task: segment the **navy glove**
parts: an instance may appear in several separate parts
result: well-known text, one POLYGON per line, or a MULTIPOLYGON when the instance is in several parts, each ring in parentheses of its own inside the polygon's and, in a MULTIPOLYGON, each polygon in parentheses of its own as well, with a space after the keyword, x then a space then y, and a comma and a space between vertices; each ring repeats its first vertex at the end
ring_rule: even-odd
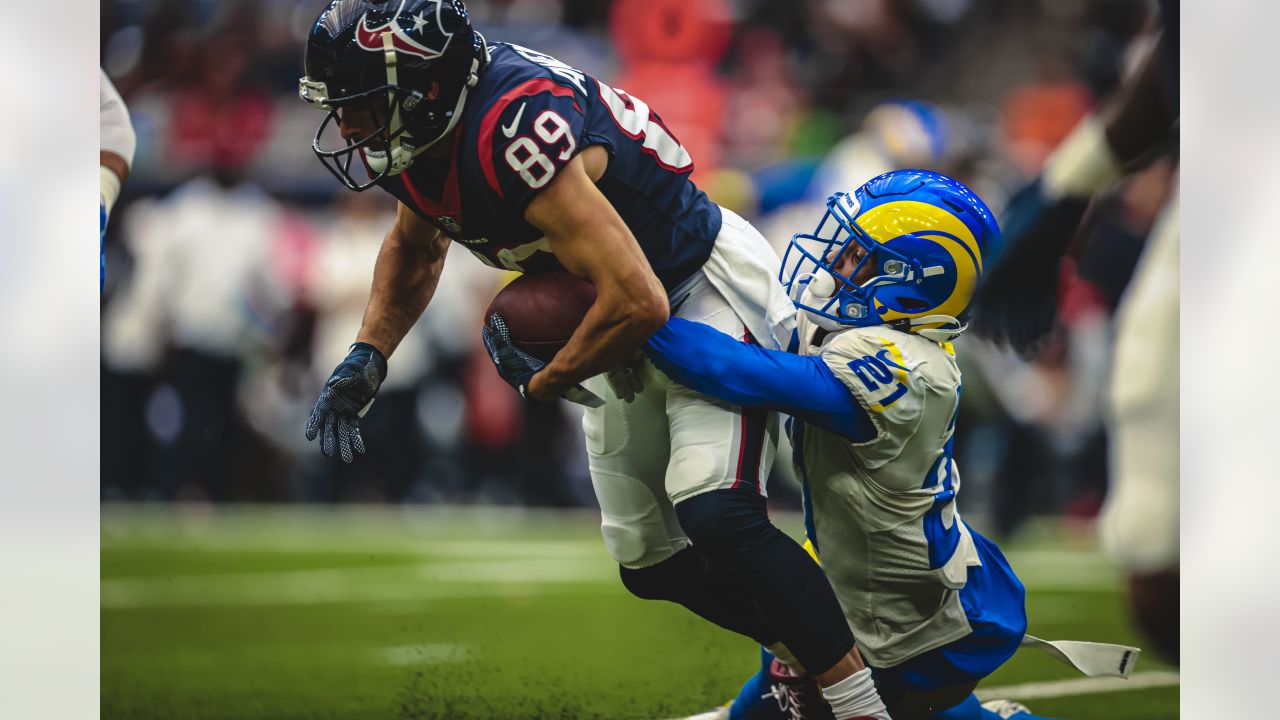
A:
MULTIPOLYGON (((482 327, 482 338, 491 360, 494 364, 500 376, 524 398, 529 399, 528 392, 529 383, 533 375, 545 367, 546 363, 518 349, 511 340, 509 330, 503 317, 497 313, 490 315, 489 325, 482 327)), ((580 385, 574 385, 562 394, 563 398, 575 403, 593 408, 603 406, 604 400, 580 385)))
POLYGON ((1055 199, 1045 198, 1038 180, 1022 188, 1011 200, 1001 221, 1005 246, 986 271, 975 297, 973 328, 979 335, 1012 348, 1024 355, 1034 355, 1056 324, 1059 281, 1059 260, 1076 234, 1089 202, 1089 198, 1069 197, 1055 199))
POLYGON ((387 372, 386 360, 377 348, 367 343, 357 342, 352 347, 346 359, 338 365, 326 383, 318 400, 309 417, 306 428, 306 438, 313 441, 323 428, 321 449, 324 456, 331 457, 338 453, 344 463, 353 462, 355 453, 365 453, 366 449, 358 425, 359 420, 369 408, 387 372))
POLYGON ((490 357, 502 379, 516 389, 522 397, 528 398, 527 390, 529 382, 533 375, 544 367, 546 363, 529 355, 515 347, 510 338, 509 330, 504 319, 500 314, 495 313, 490 316, 490 323, 482 328, 482 338, 490 357))

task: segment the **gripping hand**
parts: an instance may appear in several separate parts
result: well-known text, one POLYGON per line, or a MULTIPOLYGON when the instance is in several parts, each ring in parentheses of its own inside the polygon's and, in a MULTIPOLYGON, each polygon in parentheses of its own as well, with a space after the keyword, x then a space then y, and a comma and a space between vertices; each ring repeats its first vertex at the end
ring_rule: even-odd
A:
POLYGON ((634 356, 606 374, 606 380, 617 398, 628 403, 633 402, 637 394, 643 392, 644 386, 640 374, 644 360, 642 352, 637 352, 634 356))
POLYGON ((325 385, 307 423, 306 438, 313 441, 322 431, 321 451, 327 457, 333 457, 337 453, 346 464, 352 462, 356 453, 366 453, 366 448, 359 429, 359 420, 369 408, 387 372, 387 361, 375 347, 367 343, 357 342, 352 347, 346 359, 337 366, 325 385))
POLYGON ((502 379, 516 389, 522 397, 528 398, 528 384, 533 375, 544 367, 546 363, 520 350, 512 343, 509 330, 503 317, 497 313, 490 315, 489 325, 482 327, 482 338, 490 357, 502 379))
MULTIPOLYGON (((504 318, 497 312, 490 316, 489 325, 482 327, 482 338, 489 355, 502 379, 512 386, 524 398, 531 399, 528 393, 529 383, 533 375, 545 367, 546 363, 522 351, 514 345, 511 339, 509 329, 504 318)), ((600 407, 605 401, 580 385, 574 385, 562 394, 563 399, 588 407, 600 407)))
POLYGON ((973 327, 981 335, 999 344, 1006 345, 1025 355, 1034 353, 1056 323, 1059 280, 1059 260, 1075 235, 1088 204, 1088 198, 1067 197, 1052 199, 1044 197, 1040 182, 1036 181, 1023 188, 1011 200, 1002 220, 1005 247, 986 273, 976 294, 973 327))

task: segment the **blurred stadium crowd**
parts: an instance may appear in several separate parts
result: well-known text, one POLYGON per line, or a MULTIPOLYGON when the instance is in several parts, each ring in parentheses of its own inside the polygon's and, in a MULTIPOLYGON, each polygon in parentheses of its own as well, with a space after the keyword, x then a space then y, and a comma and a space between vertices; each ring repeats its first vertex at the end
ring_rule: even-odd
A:
MULTIPOLYGON (((481 312, 507 275, 487 268, 455 246, 431 308, 390 361, 390 375, 362 428, 371 453, 349 466, 327 461, 302 433, 317 392, 359 328, 377 250, 395 209, 382 192, 346 192, 318 164, 309 145, 320 115, 296 98, 303 39, 323 0, 103 0, 101 62, 129 105, 139 142, 135 163, 107 236, 107 279, 102 308, 102 498, 208 501, 451 501, 571 506, 593 504, 575 406, 525 404, 496 377, 480 343, 481 312)), ((930 167, 964 180, 998 212, 1008 194, 1037 173, 1047 154, 1081 117, 1107 96, 1150 43, 1155 8, 1137 0, 497 0, 469 2, 475 24, 489 39, 531 46, 625 89, 654 106, 696 159, 695 180, 718 202, 749 218, 780 248, 795 231, 810 230, 827 195, 898 167, 930 167)), ((957 343, 967 376, 956 454, 965 478, 965 513, 996 534, 1009 533, 1028 515, 1058 511, 1089 519, 1106 492, 1106 439, 1102 415, 1112 313, 1158 210, 1170 192, 1171 162, 1157 162, 1100 203, 1063 278, 1062 328, 1036 358, 1023 359, 967 336, 957 343)), ((776 503, 796 503, 794 482, 776 476, 770 486, 776 503)))

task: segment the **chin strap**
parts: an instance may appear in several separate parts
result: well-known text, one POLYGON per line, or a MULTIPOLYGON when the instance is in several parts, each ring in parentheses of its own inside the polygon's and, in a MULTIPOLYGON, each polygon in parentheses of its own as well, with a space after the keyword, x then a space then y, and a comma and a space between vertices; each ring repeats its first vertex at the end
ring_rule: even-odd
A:
POLYGON ((390 159, 390 174, 398 173, 407 167, 413 156, 411 152, 402 147, 402 133, 396 132, 400 126, 400 104, 397 99, 395 89, 398 85, 397 70, 397 60, 391 31, 382 32, 382 37, 388 85, 394 89, 388 90, 388 104, 392 113, 388 128, 392 137, 387 153, 380 159, 383 165, 390 159))
POLYGON ((479 71, 483 64, 489 61, 489 52, 482 35, 480 39, 484 51, 482 64, 481 58, 473 58, 471 66, 466 82, 460 91, 459 96, 451 115, 450 119, 443 132, 437 137, 415 152, 414 155, 433 146, 442 139, 448 136, 456 126, 461 117, 464 105, 470 88, 474 87, 479 81, 479 71))
MULTIPOLYGON (((806 278, 802 277, 799 282, 803 290, 797 303, 801 310, 814 325, 830 332, 835 332, 851 327, 854 323, 825 316, 821 313, 844 316, 854 321, 859 318, 848 316, 846 312, 850 306, 865 312, 865 307, 851 303, 842 308, 834 298, 838 284, 836 277, 824 268, 818 268, 806 278), (820 308, 819 313, 808 308, 820 308)), ((949 315, 936 314, 912 318, 904 318, 883 323, 897 331, 913 333, 939 343, 952 341, 967 329, 967 324, 949 315)), ((922 270, 925 277, 941 273, 941 268, 929 268, 922 270)), ((865 323, 872 326, 879 323, 865 323)))
MULTIPOLYGON (((822 312, 828 312, 839 313, 838 308, 833 308, 838 304, 832 297, 834 293, 834 281, 832 281, 830 291, 825 295, 815 290, 813 282, 806 284, 798 302, 800 309, 813 324, 823 329, 832 332, 845 329, 850 325, 811 310, 808 308, 820 308, 822 312)), ((818 280, 818 290, 826 290, 824 280, 818 280)), ((825 276, 830 279, 830 274, 825 276)))
MULTIPOLYGON (((367 158, 375 171, 381 171, 380 165, 390 164, 387 175, 396 175, 409 167, 415 158, 451 134, 461 117, 469 89, 478 84, 480 68, 489 61, 490 56, 486 42, 480 32, 475 32, 483 49, 482 57, 474 57, 466 80, 445 128, 435 139, 418 146, 403 144, 404 133, 396 133, 399 123, 399 106, 394 91, 388 92, 388 101, 392 109, 391 123, 387 126, 393 135, 388 152, 382 154, 366 151, 367 158)), ((382 33, 385 63, 387 67, 388 85, 397 86, 396 56, 391 31, 382 33)))
POLYGON ((929 315, 916 318, 909 318, 892 321, 887 325, 903 332, 910 332, 936 342, 949 342, 955 339, 967 328, 967 324, 961 322, 952 316, 940 315, 929 315))

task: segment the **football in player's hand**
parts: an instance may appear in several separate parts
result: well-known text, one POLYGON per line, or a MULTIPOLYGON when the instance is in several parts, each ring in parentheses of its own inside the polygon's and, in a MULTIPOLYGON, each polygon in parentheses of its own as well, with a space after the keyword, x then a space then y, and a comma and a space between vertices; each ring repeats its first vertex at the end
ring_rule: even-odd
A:
POLYGON ((585 280, 562 269, 521 275, 507 285, 495 296, 485 314, 485 323, 489 327, 492 315, 496 313, 502 316, 506 323, 513 343, 521 350, 543 361, 549 361, 567 342, 596 299, 595 287, 585 280))

